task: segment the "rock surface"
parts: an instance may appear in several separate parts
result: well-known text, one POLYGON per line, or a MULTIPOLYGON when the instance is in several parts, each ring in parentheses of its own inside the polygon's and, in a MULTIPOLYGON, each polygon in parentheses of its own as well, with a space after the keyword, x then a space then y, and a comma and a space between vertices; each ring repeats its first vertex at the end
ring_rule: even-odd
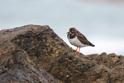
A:
POLYGON ((46 25, 42 26, 38 25, 25 25, 27 26, 18 27, 13 29, 3 30, 0 31, 0 83, 124 83, 124 57, 114 54, 108 54, 104 53, 100 54, 82 55, 84 54, 77 55, 74 50, 69 47, 62 39, 58 37, 50 27, 46 25))

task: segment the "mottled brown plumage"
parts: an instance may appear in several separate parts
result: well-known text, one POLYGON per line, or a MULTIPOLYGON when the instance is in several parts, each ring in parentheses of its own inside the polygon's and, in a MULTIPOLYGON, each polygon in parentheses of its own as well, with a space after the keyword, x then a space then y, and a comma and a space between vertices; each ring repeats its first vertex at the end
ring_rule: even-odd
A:
POLYGON ((85 36, 76 29, 74 28, 70 28, 68 33, 67 34, 68 39, 71 44, 77 47, 76 52, 77 52, 79 53, 80 51, 81 46, 82 47, 91 46, 93 47, 96 46, 89 41, 88 40, 85 36), (78 52, 78 48, 79 48, 79 52, 78 52))
POLYGON ((88 40, 85 36, 76 29, 74 28, 70 28, 69 30, 70 38, 74 38, 76 35, 77 37, 81 43, 87 46, 92 46, 92 47, 96 46, 89 41, 88 40))

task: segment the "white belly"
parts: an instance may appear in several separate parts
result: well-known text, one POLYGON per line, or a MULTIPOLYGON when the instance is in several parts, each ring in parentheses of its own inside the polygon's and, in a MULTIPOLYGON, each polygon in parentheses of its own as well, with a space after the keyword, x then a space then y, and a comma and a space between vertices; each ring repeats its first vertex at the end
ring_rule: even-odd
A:
POLYGON ((85 47, 87 45, 82 44, 77 38, 76 36, 75 38, 71 39, 69 39, 69 41, 72 45, 80 47, 85 47))

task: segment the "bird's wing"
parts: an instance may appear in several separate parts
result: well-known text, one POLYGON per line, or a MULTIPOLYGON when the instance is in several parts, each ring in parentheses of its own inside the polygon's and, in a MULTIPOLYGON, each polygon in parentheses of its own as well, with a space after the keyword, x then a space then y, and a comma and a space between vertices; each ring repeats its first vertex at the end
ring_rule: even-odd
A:
POLYGON ((96 46, 94 45, 90 42, 88 40, 83 34, 78 31, 76 32, 78 33, 76 33, 78 37, 77 37, 81 42, 82 43, 89 46, 96 46))

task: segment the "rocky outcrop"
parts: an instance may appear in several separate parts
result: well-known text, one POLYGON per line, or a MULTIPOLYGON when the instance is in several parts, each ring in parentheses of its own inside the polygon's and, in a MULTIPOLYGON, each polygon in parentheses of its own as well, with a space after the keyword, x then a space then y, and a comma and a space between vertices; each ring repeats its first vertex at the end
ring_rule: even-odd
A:
POLYGON ((46 25, 42 26, 38 25, 25 25, 27 26, 18 27, 13 29, 3 30, 0 31, 0 83, 52 83, 124 83, 124 57, 114 54, 109 54, 103 53, 99 55, 97 54, 86 55, 80 54, 81 55, 76 54, 74 50, 69 47, 62 39, 58 37, 50 27, 46 25))

